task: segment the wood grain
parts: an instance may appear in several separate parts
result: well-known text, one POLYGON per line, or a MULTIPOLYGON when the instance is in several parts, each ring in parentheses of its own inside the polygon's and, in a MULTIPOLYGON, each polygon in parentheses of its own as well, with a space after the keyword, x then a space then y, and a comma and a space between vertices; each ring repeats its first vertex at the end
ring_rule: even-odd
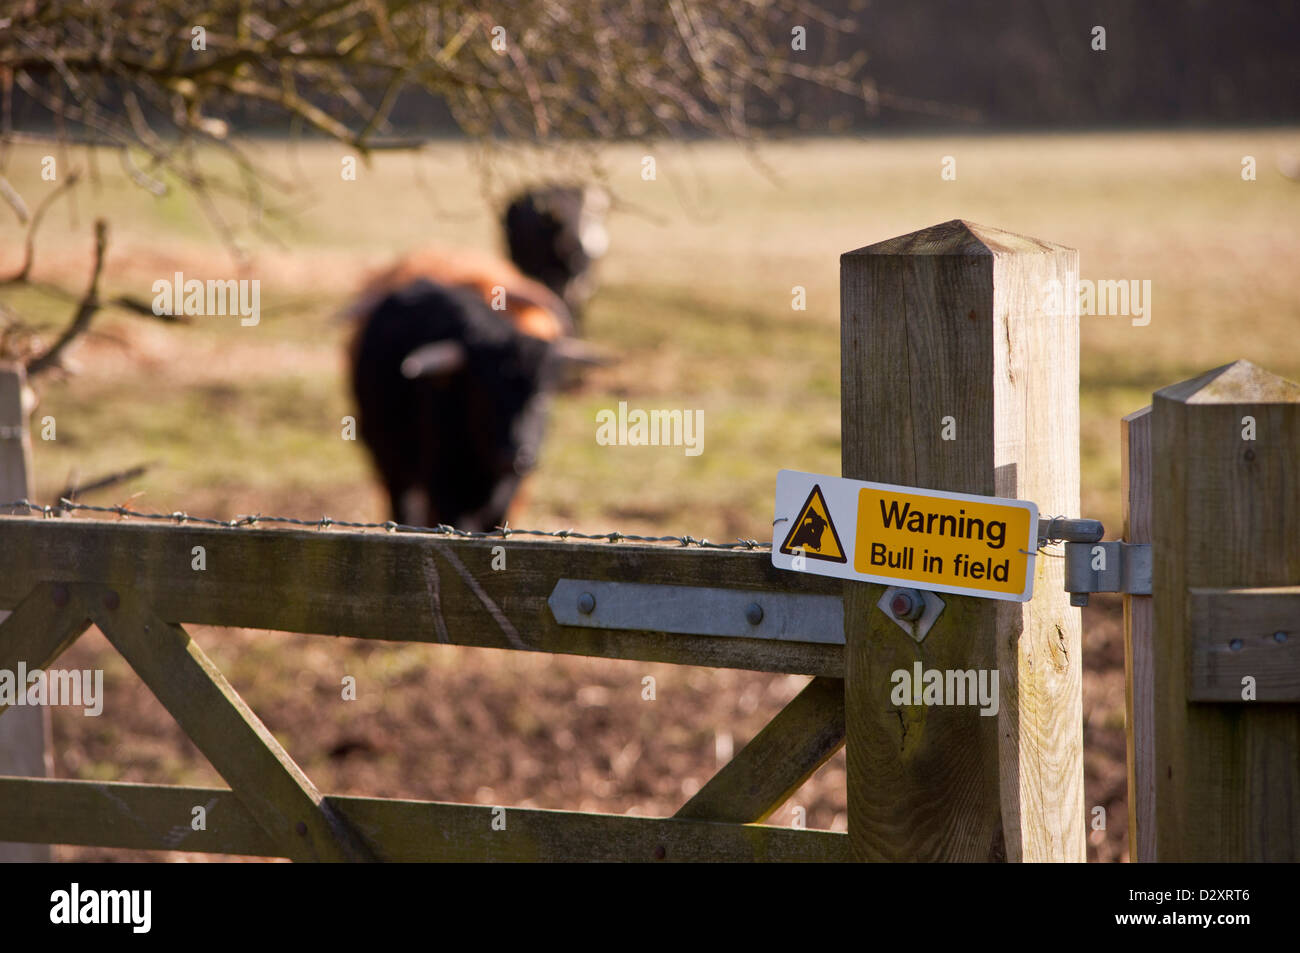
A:
POLYGON ((1155 393, 1153 403, 1153 515, 1155 634, 1156 857, 1166 861, 1300 861, 1300 706, 1283 704, 1202 704, 1188 698, 1194 589, 1294 587, 1300 574, 1300 386, 1240 360, 1155 393), (1242 439, 1244 416, 1255 417, 1255 440, 1242 439))
POLYGON ((845 732, 843 679, 815 678, 676 813, 674 817, 746 823, 763 822, 796 791, 844 744, 845 732))
MULTIPOLYGON (((1033 601, 1021 604, 944 595, 948 607, 920 646, 875 608, 880 586, 845 583, 845 658, 850 840, 857 860, 1083 860, 1085 855, 1082 773, 1081 639, 1078 612, 1067 604, 1061 560, 1038 559, 1033 601), (918 660, 927 668, 999 670, 1001 702, 997 718, 982 717, 975 707, 896 707, 890 703, 891 673, 918 660)), ((1064 294, 1065 314, 1047 315, 1043 310, 1048 281, 1078 276, 1076 251, 985 227, 955 221, 845 254, 841 260, 843 476, 888 483, 1033 500, 1045 515, 1078 513, 1078 305, 1064 294), (956 418, 957 440, 942 440, 943 417, 956 418)))
MULTIPOLYGON (((500 809, 484 806, 340 796, 326 797, 327 805, 365 835, 380 860, 397 862, 490 861, 700 862, 823 862, 848 860, 846 834, 682 819, 662 819, 517 808, 500 809)), ((149 850, 175 850, 257 856, 282 856, 280 847, 261 827, 247 808, 230 790, 97 782, 0 778, 0 837, 28 838, 41 842, 149 850), (205 807, 207 830, 191 830, 193 807, 205 807)))
POLYGON ((135 589, 168 622, 208 624, 397 641, 431 642, 836 677, 843 675, 843 646, 563 626, 555 622, 546 601, 559 578, 579 578, 797 593, 839 594, 836 580, 774 569, 768 552, 733 552, 641 545, 526 541, 521 539, 454 540, 416 534, 270 530, 0 517, 0 606, 13 605, 43 580, 92 581, 135 589), (505 546, 506 571, 492 571, 493 547, 505 546), (194 571, 192 549, 204 546, 207 570, 194 571))
MULTIPOLYGON (((1151 862, 1155 860, 1155 835, 1154 686, 1153 635, 1154 615, 1152 595, 1127 595, 1123 597, 1124 612, 1127 776, 1130 862, 1151 862)), ((1121 424, 1121 469, 1124 530, 1123 539, 1132 543, 1150 543, 1152 513, 1151 406, 1123 417, 1121 424)))

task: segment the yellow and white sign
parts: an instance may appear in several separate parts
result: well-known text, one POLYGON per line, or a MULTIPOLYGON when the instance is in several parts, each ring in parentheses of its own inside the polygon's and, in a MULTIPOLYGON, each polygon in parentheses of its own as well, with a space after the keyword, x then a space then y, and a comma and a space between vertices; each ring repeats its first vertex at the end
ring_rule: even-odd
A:
POLYGON ((1032 502, 872 483, 782 469, 777 482, 772 562, 776 568, 929 590, 1012 601, 1027 601, 1032 597, 1038 518, 1037 506, 1032 502))

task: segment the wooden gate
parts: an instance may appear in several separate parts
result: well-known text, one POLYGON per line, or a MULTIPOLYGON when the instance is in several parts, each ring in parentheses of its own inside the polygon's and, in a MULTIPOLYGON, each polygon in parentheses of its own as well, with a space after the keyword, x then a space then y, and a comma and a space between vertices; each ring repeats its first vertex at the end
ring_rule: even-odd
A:
MULTIPOLYGON (((0 669, 48 667, 91 623, 100 628, 229 784, 229 790, 0 777, 0 840, 278 856, 307 860, 1084 860, 1086 816, 1083 794, 1080 620, 1065 589, 1062 560, 1037 559, 1034 599, 1024 604, 953 596, 924 643, 912 639, 876 606, 883 587, 775 570, 766 551, 445 536, 123 523, 13 516, 0 518, 0 608, 15 610, 0 626, 0 669), (810 675, 808 686, 671 818, 645 818, 325 795, 316 789, 188 635, 184 624, 220 625, 393 641, 434 642, 810 675), (890 701, 891 673, 919 662, 937 669, 994 669, 1002 676, 997 718, 970 707, 897 706, 890 701), (847 741, 849 834, 776 828, 761 823, 847 741), (593 614, 612 584, 657 587, 640 593, 708 602, 696 625, 593 614), (793 632, 762 624, 778 608, 816 623, 793 632), (490 570, 497 546, 507 547, 509 572, 490 570), (192 810, 206 808, 207 830, 191 830, 192 810), (206 570, 193 569, 195 547, 203 547, 206 570)), ((956 220, 846 254, 841 259, 842 431, 844 477, 1036 501, 1044 514, 1077 515, 1078 507, 1078 303, 1044 314, 1044 287, 1078 274, 1074 250, 956 220)), ((1226 515, 1243 521, 1221 559, 1157 561, 1155 646, 1187 637, 1206 597, 1214 619, 1226 603, 1193 587, 1277 585, 1300 577, 1295 474, 1278 469, 1300 449, 1300 424, 1292 391, 1263 409, 1233 391, 1267 423, 1273 444, 1249 460, 1258 486, 1280 492, 1282 502, 1242 504, 1226 515), (1288 532, 1247 553, 1261 520, 1288 532)), ((1157 478, 1176 488, 1151 518, 1160 552, 1192 553, 1202 541, 1180 525, 1234 474, 1215 464, 1194 480, 1180 464, 1157 478)), ((1238 737, 1241 767, 1217 777, 1225 798, 1240 781, 1262 805, 1265 780, 1291 785, 1248 819, 1297 820, 1296 759, 1280 767, 1253 729, 1238 737)), ((1206 453, 1186 420, 1163 410, 1157 394, 1156 452, 1193 460, 1206 453)), ((1177 681, 1170 668, 1153 665, 1161 716, 1191 718, 1189 701, 1159 692, 1177 681)), ((1295 707, 1250 715, 1261 732, 1296 731, 1295 707)), ((1137 728, 1146 704, 1140 677, 1133 691, 1137 728)), ((1136 672, 1148 647, 1133 639, 1136 672)), ((1139 741, 1137 784, 1148 783, 1139 741)), ((1175 802, 1156 778, 1156 800, 1175 802)))

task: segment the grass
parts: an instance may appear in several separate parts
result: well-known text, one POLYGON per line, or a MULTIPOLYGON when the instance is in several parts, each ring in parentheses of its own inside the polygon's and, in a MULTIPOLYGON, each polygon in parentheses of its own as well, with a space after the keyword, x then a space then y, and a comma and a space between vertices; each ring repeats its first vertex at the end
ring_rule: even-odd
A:
MULTIPOLYGON (((523 525, 769 539, 774 475, 780 467, 839 473, 838 255, 843 251, 957 217, 1078 247, 1083 279, 1151 279, 1154 319, 1144 328, 1120 318, 1083 318, 1081 412, 1083 514, 1119 529, 1119 417, 1149 402, 1151 391, 1239 357, 1299 378, 1300 187, 1273 171, 1278 156, 1300 152, 1300 133, 1289 130, 809 141, 768 145, 758 153, 766 172, 730 145, 707 143, 656 150, 658 182, 640 180, 642 148, 609 147, 604 162, 622 205, 610 224, 613 242, 589 316, 590 337, 623 356, 557 400, 523 525), (704 410, 704 454, 595 444, 595 413, 622 400, 634 406, 704 410), (1241 156, 1258 158, 1259 181, 1241 181, 1241 156), (807 311, 791 310, 793 286, 807 289, 807 311), (941 181, 940 162, 956 157, 957 181, 941 181)), ((415 156, 382 154, 352 183, 340 179, 338 148, 263 141, 254 148, 305 190, 297 217, 283 230, 287 248, 254 240, 250 276, 262 280, 263 321, 254 328, 221 317, 178 328, 107 312, 77 353, 81 374, 42 382, 39 414, 57 418, 57 439, 35 445, 37 495, 48 501, 76 470, 86 478, 151 459, 157 466, 112 498, 140 493, 136 507, 222 516, 256 512, 358 519, 385 518, 361 448, 340 436, 349 401, 342 371, 346 330, 335 314, 366 270, 426 241, 495 248, 498 235, 465 149, 444 143, 415 156)), ((735 731, 737 746, 799 688, 795 679, 574 659, 540 659, 441 647, 355 646, 279 635, 204 633, 204 643, 324 789, 664 814, 709 772, 716 736, 735 731), (365 707, 340 711, 335 687, 345 670, 377 689, 365 707), (644 707, 638 694, 643 673, 658 672, 673 710, 644 707), (328 753, 350 737, 364 754, 339 761, 328 753), (428 770, 432 749, 450 752, 428 770)), ((41 236, 35 276, 78 291, 85 283, 93 215, 113 222, 107 290, 149 299, 152 281, 178 270, 198 278, 234 276, 230 257, 183 195, 154 200, 132 189, 107 155, 98 157, 98 183, 52 211, 41 236)), ((61 774, 211 783, 211 771, 150 700, 129 692, 130 671, 109 670, 130 734, 59 717, 61 774)), ((1097 599, 1086 620, 1089 803, 1111 804, 1111 830, 1093 842, 1095 858, 1122 856, 1122 656, 1115 656, 1115 603, 1097 599)), ((799 794, 812 826, 842 825, 842 755, 799 794)), ((69 303, 5 288, 5 303, 53 329, 68 318, 69 303)), ((16 149, 5 172, 32 204, 53 185, 39 181, 39 153, 16 149)), ((0 270, 17 262, 20 234, 9 219, 0 248, 0 270)), ((94 641, 75 650, 97 660, 105 647, 94 641)))
MULTIPOLYGON (((1274 130, 1025 137, 834 140, 772 144, 759 153, 766 172, 729 146, 710 143, 662 150, 658 182, 640 181, 640 150, 616 146, 606 155, 613 185, 628 208, 612 220, 613 246, 590 317, 591 335, 629 358, 558 402, 536 492, 537 514, 594 524, 627 511, 672 509, 674 530, 698 535, 763 534, 773 472, 782 466, 836 472, 838 398, 837 261, 839 252, 957 216, 1079 247, 1084 278, 1150 278, 1154 289, 1152 325, 1132 328, 1126 318, 1084 317, 1081 397, 1085 510, 1115 525, 1118 514, 1117 417, 1144 404, 1153 389, 1241 356, 1285 375, 1300 376, 1300 353, 1291 345, 1300 307, 1289 265, 1300 249, 1300 189, 1273 171, 1276 156, 1300 150, 1300 135, 1274 130), (617 398, 705 410, 707 452, 697 459, 594 444, 594 412, 617 398), (1242 182, 1239 159, 1249 153, 1259 160, 1260 180, 1242 182), (958 180, 945 183, 937 174, 942 156, 957 157, 958 180), (807 288, 808 311, 789 308, 794 285, 807 288), (611 474, 624 474, 637 498, 625 500, 611 474)), ((367 481, 364 459, 338 438, 347 403, 339 355, 345 329, 332 317, 362 271, 401 250, 430 240, 493 248, 497 240, 467 153, 455 145, 439 145, 418 156, 381 155, 352 183, 337 176, 339 152, 329 145, 258 144, 275 169, 305 184, 312 200, 286 230, 291 252, 263 246, 250 274, 262 280, 264 319, 255 329, 225 318, 163 333, 131 319, 108 318, 99 327, 128 344, 125 352, 102 339, 84 353, 85 375, 45 387, 43 408, 61 420, 60 439, 37 453, 38 487, 52 493, 74 466, 86 472, 158 457, 169 465, 139 486, 173 504, 195 496, 229 503, 281 483, 322 494, 367 481)), ((77 288, 84 280, 90 215, 106 213, 115 225, 108 285, 147 298, 152 280, 178 269, 198 278, 234 272, 193 206, 177 193, 158 201, 134 191, 103 157, 98 189, 79 194, 76 224, 57 209, 43 233, 37 270, 77 288)), ((38 182, 29 149, 14 159, 15 183, 33 201, 51 184, 38 182)), ((53 324, 68 311, 24 293, 15 304, 53 324)))

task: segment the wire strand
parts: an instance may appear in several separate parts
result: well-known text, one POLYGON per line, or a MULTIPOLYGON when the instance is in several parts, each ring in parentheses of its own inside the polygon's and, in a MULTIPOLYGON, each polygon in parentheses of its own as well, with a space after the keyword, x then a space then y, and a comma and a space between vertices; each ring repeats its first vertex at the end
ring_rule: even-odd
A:
POLYGON ((388 532, 415 533, 470 539, 504 539, 513 536, 530 536, 564 540, 573 539, 614 543, 623 541, 653 543, 675 542, 680 545, 711 549, 738 550, 771 549, 771 542, 740 538, 730 543, 717 543, 687 535, 646 536, 615 531, 600 533, 584 533, 571 529, 552 531, 512 528, 507 524, 490 531, 469 531, 442 524, 433 527, 417 526, 390 521, 382 522, 363 522, 334 519, 325 515, 313 520, 260 514, 239 516, 230 521, 196 516, 180 511, 169 513, 147 513, 129 509, 124 506, 101 506, 78 503, 62 498, 57 505, 42 505, 25 499, 8 503, 0 503, 0 510, 26 508, 29 513, 39 513, 47 518, 56 518, 65 513, 86 512, 113 514, 119 517, 185 524, 189 523, 235 529, 263 524, 277 524, 316 528, 322 530, 332 527, 355 529, 382 529, 388 532))

